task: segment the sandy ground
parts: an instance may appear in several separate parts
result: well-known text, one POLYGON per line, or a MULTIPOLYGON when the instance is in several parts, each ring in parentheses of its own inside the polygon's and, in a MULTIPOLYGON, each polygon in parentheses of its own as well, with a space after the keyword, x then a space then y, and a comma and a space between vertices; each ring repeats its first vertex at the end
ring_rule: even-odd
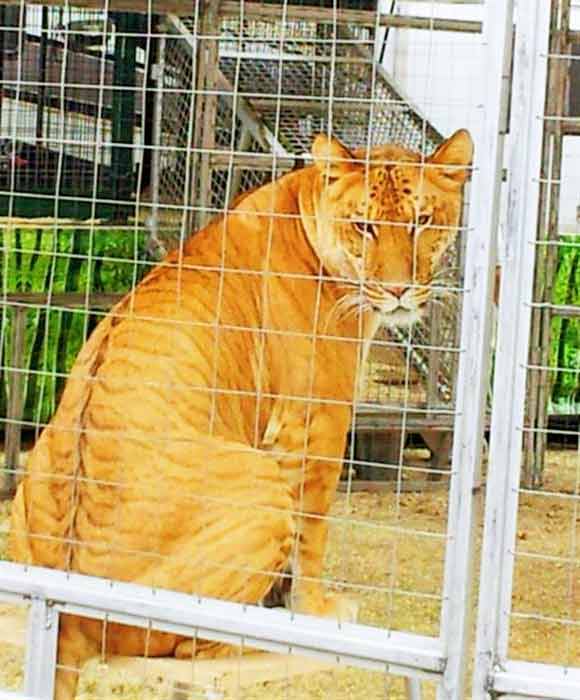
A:
MULTIPOLYGON (((330 587, 345 588, 361 603, 360 620, 365 623, 391 629, 401 629, 433 635, 438 633, 447 510, 447 491, 443 488, 437 491, 420 493, 340 494, 333 509, 333 520, 326 572, 330 587)), ((522 494, 520 499, 513 599, 514 613, 510 643, 511 658, 580 665, 580 456, 576 450, 562 450, 549 452, 545 483, 542 492, 522 494)), ((324 671, 242 689, 234 696, 251 700, 312 700, 324 697, 338 700, 387 698, 397 700, 405 698, 403 681, 387 674, 348 668, 344 670, 324 671)), ((149 678, 145 685, 140 678, 107 671, 106 666, 94 662, 85 669, 79 691, 80 699, 109 698, 154 700, 169 697, 169 690, 161 678, 149 678)), ((0 645, 0 686, 18 687, 22 678, 22 653, 16 646, 0 645)), ((8 506, 4 504, 0 512, 0 555, 6 538, 8 506)), ((424 697, 429 700, 435 697, 433 684, 423 683, 424 697)), ((182 697, 198 697, 189 693, 182 697)))

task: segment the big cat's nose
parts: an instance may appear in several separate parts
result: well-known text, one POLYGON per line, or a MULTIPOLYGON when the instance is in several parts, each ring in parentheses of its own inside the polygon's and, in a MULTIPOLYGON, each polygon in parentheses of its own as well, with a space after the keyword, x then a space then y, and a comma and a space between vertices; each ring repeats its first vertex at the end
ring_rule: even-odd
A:
POLYGON ((404 286, 388 286, 387 289, 391 294, 398 298, 401 298, 405 292, 407 288, 404 286))

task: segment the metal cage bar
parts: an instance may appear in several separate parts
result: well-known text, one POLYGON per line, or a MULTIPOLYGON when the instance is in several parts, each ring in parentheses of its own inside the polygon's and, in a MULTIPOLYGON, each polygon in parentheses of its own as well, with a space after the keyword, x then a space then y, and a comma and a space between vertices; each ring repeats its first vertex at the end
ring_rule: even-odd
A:
POLYGON ((536 250, 535 241, 538 224, 544 112, 546 97, 548 50, 551 3, 540 0, 524 5, 518 4, 513 85, 512 122, 518 125, 513 131, 509 161, 508 207, 505 228, 503 279, 500 301, 489 468, 480 589, 473 700, 488 700, 502 692, 512 698, 580 698, 580 673, 577 669, 510 661, 508 657, 520 477, 530 335, 531 308, 536 250))
POLYGON ((474 514, 478 492, 484 427, 484 415, 487 399, 492 312, 491 303, 499 215, 504 129, 503 118, 509 95, 509 78, 505 68, 509 66, 513 16, 513 3, 509 0, 488 0, 485 6, 483 42, 486 48, 483 59, 488 67, 486 85, 484 89, 485 115, 481 120, 471 191, 478 194, 471 203, 466 253, 465 286, 460 345, 465 355, 460 359, 457 386, 457 413, 454 438, 450 500, 449 529, 455 539, 447 550, 441 636, 448 661, 443 681, 438 690, 438 700, 447 700, 464 697, 465 659, 469 652, 469 618, 471 588, 470 584, 474 552, 474 514))
POLYGON ((386 634, 384 630, 337 622, 270 609, 186 595, 181 593, 40 568, 0 562, 0 597, 16 600, 32 596, 39 606, 34 615, 41 615, 46 605, 51 611, 73 614, 135 626, 188 635, 199 632, 204 638, 236 644, 243 639, 245 645, 280 653, 297 653, 346 663, 361 667, 432 679, 439 677, 445 665, 438 640, 424 636, 397 632, 386 634))
POLYGON ((32 599, 28 617, 28 628, 26 650, 25 681, 25 691, 28 695, 46 700, 52 700, 54 691, 55 677, 55 669, 57 658, 57 647, 59 623, 59 614, 52 604, 45 599, 36 597, 32 599))

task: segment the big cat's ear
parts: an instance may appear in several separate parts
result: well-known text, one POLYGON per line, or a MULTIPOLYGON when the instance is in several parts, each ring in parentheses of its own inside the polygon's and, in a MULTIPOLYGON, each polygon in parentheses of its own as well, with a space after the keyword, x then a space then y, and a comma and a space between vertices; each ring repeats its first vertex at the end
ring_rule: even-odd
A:
POLYGON ((442 188, 448 190, 457 189, 463 185, 469 174, 472 161, 474 148, 472 138, 467 130, 462 129, 457 131, 440 145, 434 153, 428 158, 426 162, 435 166, 427 169, 428 176, 442 188))
POLYGON ((320 134, 315 137, 312 147, 312 153, 315 165, 320 171, 324 175, 330 179, 336 179, 354 170, 356 166, 353 155, 348 148, 337 139, 324 134, 320 134))

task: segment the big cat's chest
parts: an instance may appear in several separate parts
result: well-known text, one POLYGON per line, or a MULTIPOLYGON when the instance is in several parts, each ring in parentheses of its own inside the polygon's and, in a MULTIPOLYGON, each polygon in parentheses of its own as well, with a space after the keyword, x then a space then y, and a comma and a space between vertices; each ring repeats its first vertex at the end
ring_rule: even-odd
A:
POLYGON ((351 422, 351 407, 345 404, 281 399, 271 405, 259 449, 269 451, 277 460, 288 483, 298 493, 304 480, 304 468, 305 460, 319 462, 322 469, 334 471, 339 468, 345 449, 347 433, 351 422))
POLYGON ((356 379, 363 354, 361 342, 348 338, 340 338, 329 336, 318 336, 314 338, 297 338, 291 339, 279 337, 270 349, 268 371, 275 391, 292 399, 351 404, 355 397, 356 379))

